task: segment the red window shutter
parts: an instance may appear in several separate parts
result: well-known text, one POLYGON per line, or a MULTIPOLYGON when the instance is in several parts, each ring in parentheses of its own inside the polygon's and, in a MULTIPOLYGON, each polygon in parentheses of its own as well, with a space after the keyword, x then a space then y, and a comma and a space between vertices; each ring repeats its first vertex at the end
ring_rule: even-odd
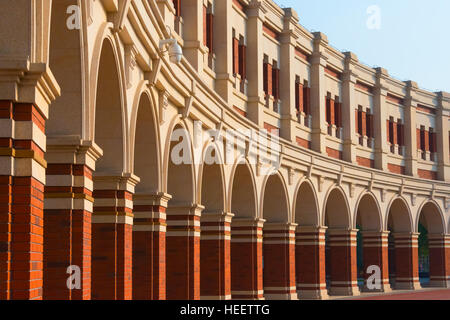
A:
POLYGON ((342 127, 341 116, 341 111, 342 103, 338 102, 335 102, 335 123, 338 128, 342 127))
POLYGON ((417 148, 418 150, 422 150, 421 147, 421 131, 420 129, 416 129, 416 134, 417 144, 417 148))
POLYGON ((304 105, 304 112, 308 115, 312 114, 311 113, 310 98, 310 88, 308 87, 303 87, 304 105))
POLYGON ((272 90, 273 96, 275 99, 279 99, 279 69, 272 69, 272 90))
POLYGON ((239 65, 240 61, 239 56, 239 40, 233 37, 233 74, 237 74, 239 71, 239 65))
POLYGON ((362 126, 361 131, 361 135, 363 136, 367 136, 367 127, 366 112, 361 111, 361 124, 362 126))
POLYGON ((394 122, 392 123, 393 127, 393 145, 398 144, 398 135, 397 133, 398 127, 396 122, 394 122))
POLYGON ((300 85, 297 81, 295 84, 295 108, 299 113, 300 111, 300 93, 299 91, 300 85))
POLYGON ((425 130, 424 133, 424 141, 425 151, 430 151, 429 148, 429 131, 425 130))
POLYGON ((271 63, 267 64, 267 94, 269 95, 273 95, 273 71, 271 63))
POLYGON ((298 87, 297 92, 299 97, 298 100, 298 110, 301 112, 305 112, 304 97, 304 89, 303 84, 299 83, 298 83, 298 87))
POLYGON ((387 136, 387 141, 391 143, 392 143, 391 140, 391 124, 390 120, 387 120, 386 124, 387 124, 386 130, 387 136))
POLYGON ((204 35, 203 39, 203 43, 206 47, 207 45, 207 8, 205 5, 203 8, 203 35, 204 35))
POLYGON ((246 79, 246 46, 244 45, 239 45, 239 74, 240 74, 242 79, 246 79))
POLYGON ((214 52, 213 43, 213 38, 214 20, 214 15, 210 13, 208 13, 207 16, 207 46, 209 49, 211 54, 212 53, 214 52))
POLYGON ((335 125, 336 124, 335 119, 335 101, 334 99, 330 99, 330 120, 332 125, 335 125))
POLYGON ((359 133, 359 114, 358 110, 355 110, 355 132, 358 133, 359 133))
POLYGON ((263 66, 263 81, 264 91, 267 96, 269 94, 268 90, 268 86, 269 78, 268 80, 269 69, 269 65, 268 63, 264 63, 263 66))
POLYGON ((181 0, 173 0, 173 2, 175 10, 175 16, 177 17, 181 16, 181 0))

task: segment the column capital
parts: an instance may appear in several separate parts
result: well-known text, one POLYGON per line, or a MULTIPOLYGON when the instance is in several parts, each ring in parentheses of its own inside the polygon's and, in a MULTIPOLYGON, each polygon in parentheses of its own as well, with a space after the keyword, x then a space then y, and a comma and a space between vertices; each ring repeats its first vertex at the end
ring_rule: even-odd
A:
POLYGON ((263 5, 262 1, 258 0, 252 0, 249 4, 247 8, 247 14, 248 18, 257 18, 261 20, 263 20, 265 15, 267 12, 267 10, 263 5))
POLYGON ((184 204, 180 204, 174 203, 172 206, 171 203, 168 207, 167 212, 168 215, 176 215, 191 216, 195 216, 199 217, 202 215, 202 211, 206 208, 205 207, 199 204, 190 203, 184 204))
POLYGON ((143 205, 147 205, 158 206, 166 208, 168 207, 168 202, 172 199, 172 195, 162 192, 156 192, 158 193, 150 194, 135 194, 133 197, 135 204, 143 205))
POLYGON ((94 172, 93 176, 94 186, 95 190, 118 190, 127 191, 131 193, 135 193, 135 187, 140 181, 139 177, 131 173, 118 173, 116 174, 112 173, 108 173, 94 172))
POLYGON ((203 222, 226 222, 231 223, 232 219, 235 215, 232 213, 221 211, 213 212, 207 211, 209 212, 203 212, 201 217, 202 221, 203 222))
POLYGON ((34 63, 30 62, 29 58, 20 58, 0 56, 0 98, 3 100, 9 100, 21 103, 31 103, 37 106, 43 115, 48 119, 49 111, 49 104, 61 95, 61 90, 53 74, 47 64, 43 63, 34 63))
POLYGON ((97 160, 103 156, 103 150, 94 142, 86 140, 82 140, 79 136, 51 136, 47 138, 47 151, 46 158, 49 163, 58 164, 56 163, 87 165, 91 170, 95 170, 95 164, 97 160))

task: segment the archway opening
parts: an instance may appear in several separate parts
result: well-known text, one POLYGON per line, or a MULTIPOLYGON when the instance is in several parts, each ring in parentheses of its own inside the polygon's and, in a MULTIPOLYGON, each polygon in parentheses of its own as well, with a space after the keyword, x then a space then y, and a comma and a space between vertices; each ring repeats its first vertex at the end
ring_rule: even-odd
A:
POLYGON ((166 284, 167 300, 200 300, 200 250, 199 227, 202 208, 195 204, 194 187, 193 163, 191 143, 189 132, 180 125, 176 125, 171 135, 171 140, 168 157, 167 189, 172 198, 169 203, 167 211, 167 220, 166 259, 166 284))
POLYGON ((369 272, 369 267, 374 265, 382 268, 381 264, 382 260, 382 252, 378 246, 382 246, 383 238, 381 234, 382 224, 379 210, 375 198, 370 194, 366 194, 361 199, 358 205, 356 221, 357 237, 357 263, 358 285, 362 291, 367 288, 366 281, 371 272, 369 272))
POLYGON ((312 184, 305 180, 300 186, 297 192, 295 206, 295 222, 297 223, 295 252, 296 282, 297 295, 299 299, 325 299, 327 294, 324 289, 325 283, 325 270, 323 264, 323 259, 325 252, 325 245, 324 241, 325 233, 325 229, 320 226, 320 221, 316 195, 312 184))
POLYGON ((355 235, 351 232, 351 225, 349 215, 349 209, 343 193, 340 189, 336 188, 331 191, 328 197, 325 207, 325 216, 324 223, 327 227, 325 241, 325 269, 327 290, 330 295, 351 295, 353 288, 353 277, 356 277, 356 270, 352 269, 356 263, 356 253, 355 247, 353 243, 355 235))
POLYGON ((131 279, 132 270, 128 261, 132 255, 132 227, 126 217, 120 223, 115 220, 116 215, 110 212, 119 212, 124 218, 132 212, 132 208, 125 205, 121 207, 118 203, 122 201, 131 200, 131 190, 127 188, 128 183, 123 184, 123 179, 127 179, 124 175, 124 162, 126 151, 124 145, 123 111, 120 81, 118 69, 112 44, 109 40, 105 38, 102 48, 98 73, 95 112, 95 133, 94 140, 103 151, 103 155, 96 163, 96 170, 94 174, 94 211, 92 229, 92 298, 97 299, 131 299, 131 290, 125 289, 132 286, 131 279), (117 272, 105 274, 105 270, 118 270, 117 272), (124 248, 120 254, 118 248, 124 248), (123 282, 122 286, 116 285, 123 282))
POLYGON ((297 297, 295 286, 295 229, 294 225, 290 223, 286 190, 280 174, 273 174, 267 178, 265 189, 263 195, 263 218, 265 219, 263 231, 263 278, 264 292, 266 299, 292 299, 297 297))
POLYGON ((253 181, 253 178, 250 166, 246 163, 242 163, 236 166, 232 182, 231 205, 231 212, 235 215, 231 224, 231 281, 232 299, 259 299, 263 298, 262 267, 262 231, 263 223, 258 217, 256 203, 256 192, 253 181))
POLYGON ((214 299, 227 300, 231 298, 230 277, 230 241, 229 232, 232 216, 225 211, 224 181, 218 153, 214 145, 209 145, 205 151, 205 157, 201 179, 201 203, 204 208, 201 218, 200 264, 201 275, 200 282, 200 291, 202 299, 214 299))
POLYGON ((162 231, 158 228, 153 226, 164 222, 165 208, 154 204, 163 203, 159 190, 159 180, 158 159, 159 155, 157 134, 154 117, 152 111, 152 104, 147 94, 142 94, 138 105, 134 138, 134 172, 140 179, 140 183, 136 186, 133 201, 134 224, 133 229, 133 256, 132 260, 133 274, 133 300, 154 300, 165 299, 165 295, 160 288, 162 280, 165 254, 159 249, 164 236, 162 231))
POLYGON ((400 281, 404 275, 408 275, 412 277, 413 267, 410 262, 404 260, 411 256, 411 245, 413 240, 411 235, 412 231, 412 225, 410 215, 406 203, 401 198, 397 198, 391 205, 388 215, 388 229, 389 233, 388 242, 388 257, 389 283, 393 289, 402 288, 400 281))
POLYGON ((441 278, 446 274, 440 271, 446 268, 442 265, 445 264, 443 258, 441 244, 443 237, 445 227, 438 207, 433 202, 429 202, 424 205, 419 213, 418 228, 419 237, 418 242, 418 253, 419 275, 420 283, 422 287, 440 286, 441 278))

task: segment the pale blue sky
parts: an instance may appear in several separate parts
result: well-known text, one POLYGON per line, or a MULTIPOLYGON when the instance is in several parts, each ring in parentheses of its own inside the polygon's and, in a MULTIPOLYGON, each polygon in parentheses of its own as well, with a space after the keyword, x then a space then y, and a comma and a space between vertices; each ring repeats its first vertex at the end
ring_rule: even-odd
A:
POLYGON ((450 0, 318 0, 274 0, 281 6, 294 8, 299 15, 301 24, 311 31, 320 31, 326 34, 331 45, 342 51, 351 51, 358 55, 359 60, 370 66, 379 66, 387 69, 391 76, 401 80, 412 80, 417 82, 421 88, 433 91, 445 91, 450 92, 450 0), (369 16, 366 9, 373 5, 377 5, 381 10, 381 30, 368 29, 367 22, 369 16))

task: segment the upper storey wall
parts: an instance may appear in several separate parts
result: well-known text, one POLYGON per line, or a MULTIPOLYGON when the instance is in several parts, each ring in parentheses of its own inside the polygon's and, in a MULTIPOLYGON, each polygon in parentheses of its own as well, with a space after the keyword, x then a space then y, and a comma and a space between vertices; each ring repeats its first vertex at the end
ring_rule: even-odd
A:
POLYGON ((175 7, 174 28, 184 46, 185 56, 204 81, 212 88, 239 114, 272 133, 301 146, 341 160, 372 168, 429 179, 450 180, 450 171, 447 110, 450 104, 447 93, 425 92, 413 81, 402 82, 390 77, 387 71, 381 68, 374 69, 360 63, 354 53, 337 51, 322 32, 311 33, 299 24, 300 18, 293 9, 278 7, 272 0, 183 0, 171 0, 175 7))

